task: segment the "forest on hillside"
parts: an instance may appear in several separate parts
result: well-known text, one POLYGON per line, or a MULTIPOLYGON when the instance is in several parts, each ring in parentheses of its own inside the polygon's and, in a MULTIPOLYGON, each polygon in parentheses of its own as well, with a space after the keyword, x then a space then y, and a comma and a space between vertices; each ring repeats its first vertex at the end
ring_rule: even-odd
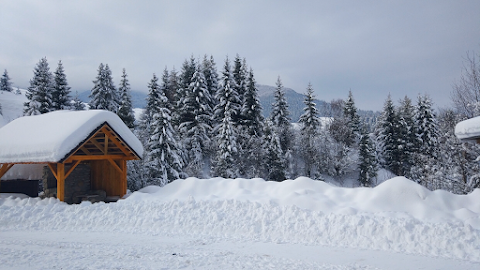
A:
MULTIPOLYGON (((160 76, 153 74, 149 83, 145 109, 139 120, 134 117, 128 75, 124 68, 118 86, 114 84, 109 64, 100 64, 92 87, 87 107, 77 96, 73 98, 61 60, 53 74, 46 58, 42 58, 35 67, 26 96, 28 100, 24 105, 24 115, 35 115, 57 110, 103 109, 115 112, 140 139, 146 149, 143 159, 128 163, 128 188, 133 191, 148 185, 164 185, 176 179, 189 177, 260 178, 272 181, 280 181, 305 176, 318 180, 335 179, 339 182, 347 176, 357 178, 359 186, 372 186, 376 184, 377 173, 381 167, 396 175, 404 176, 432 190, 442 189, 461 194, 469 193, 480 185, 480 169, 477 159, 480 154, 480 147, 474 144, 461 142, 454 136, 454 127, 459 121, 480 115, 480 65, 474 56, 468 55, 462 77, 455 82, 452 91, 452 107, 436 111, 429 96, 420 94, 412 99, 406 96, 396 104, 388 95, 380 116, 361 115, 356 107, 352 92, 345 98, 323 104, 321 113, 316 105, 313 86, 306 83, 302 113, 297 124, 293 125, 284 87, 280 77, 276 81, 273 101, 267 119, 263 116, 253 69, 247 65, 246 59, 237 55, 232 61, 226 57, 218 73, 215 60, 208 56, 198 59, 191 57, 184 62, 180 71, 165 69, 160 76), (328 115, 327 121, 319 115, 328 115)), ((0 91, 14 91, 6 69, 0 81, 0 91)))

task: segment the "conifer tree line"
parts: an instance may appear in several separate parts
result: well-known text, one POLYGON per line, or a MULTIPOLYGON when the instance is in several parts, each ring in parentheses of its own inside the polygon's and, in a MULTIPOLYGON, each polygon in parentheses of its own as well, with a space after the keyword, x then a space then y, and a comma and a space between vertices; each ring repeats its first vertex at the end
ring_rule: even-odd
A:
MULTIPOLYGON (((148 92, 146 106, 139 120, 134 120, 128 76, 123 68, 119 85, 115 86, 108 64, 100 64, 91 89, 89 109, 104 109, 117 113, 127 126, 131 128, 145 147, 144 159, 128 163, 128 186, 130 190, 137 190, 147 185, 163 185, 176 179, 189 177, 262 178, 273 182, 305 176, 318 180, 356 178, 361 186, 376 186, 379 169, 384 169, 393 176, 404 176, 430 189, 442 189, 461 194, 465 194, 480 186, 480 167, 476 159, 480 154, 480 147, 474 144, 460 142, 454 135, 455 123, 480 114, 478 103, 466 104, 469 98, 460 96, 469 91, 478 91, 480 97, 480 88, 467 89, 478 79, 478 65, 472 64, 454 88, 454 108, 435 111, 429 97, 421 94, 414 101, 406 96, 396 104, 388 95, 380 116, 374 124, 359 116, 351 90, 346 99, 333 100, 324 107, 330 117, 321 117, 316 106, 313 85, 307 84, 304 99, 304 111, 297 124, 292 124, 281 78, 277 79, 270 116, 264 120, 253 69, 247 65, 246 59, 238 55, 232 60, 226 58, 217 72, 217 65, 212 55, 197 59, 192 56, 183 63, 180 70, 165 68, 159 77, 155 73, 147 84, 148 92)), ((26 94, 28 101, 24 107, 25 115, 33 115, 61 109, 82 110, 86 108, 77 96, 72 98, 61 60, 55 72, 51 74, 46 58, 42 58, 36 66, 26 94)), ((0 83, 2 91, 13 91, 6 69, 0 83)))

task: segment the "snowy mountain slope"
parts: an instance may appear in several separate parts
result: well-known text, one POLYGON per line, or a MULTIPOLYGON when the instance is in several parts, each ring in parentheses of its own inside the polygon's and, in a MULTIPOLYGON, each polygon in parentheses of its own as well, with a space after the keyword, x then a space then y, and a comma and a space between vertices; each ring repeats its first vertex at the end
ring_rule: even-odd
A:
POLYGON ((477 191, 469 195, 454 195, 444 192, 432 192, 404 178, 393 178, 375 188, 340 188, 306 178, 280 182, 266 182, 260 179, 188 179, 175 181, 163 187, 150 186, 132 194, 127 199, 111 204, 85 202, 79 205, 68 205, 53 199, 25 199, 10 197, 4 194, 0 196, 0 264, 7 269, 204 269, 480 269, 480 197, 477 191))

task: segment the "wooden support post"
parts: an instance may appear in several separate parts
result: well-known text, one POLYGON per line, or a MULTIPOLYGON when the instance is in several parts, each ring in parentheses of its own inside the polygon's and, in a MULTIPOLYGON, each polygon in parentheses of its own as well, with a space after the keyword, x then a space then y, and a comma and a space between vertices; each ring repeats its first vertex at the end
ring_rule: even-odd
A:
POLYGON ((104 141, 104 155, 107 155, 108 153, 108 142, 109 138, 108 138, 107 134, 105 134, 104 141))
POLYGON ((65 201, 65 168, 63 163, 58 163, 57 166, 57 197, 61 202, 65 201))
POLYGON ((122 192, 123 196, 122 197, 127 193, 127 161, 125 160, 121 160, 121 167, 123 171, 122 178, 122 192))

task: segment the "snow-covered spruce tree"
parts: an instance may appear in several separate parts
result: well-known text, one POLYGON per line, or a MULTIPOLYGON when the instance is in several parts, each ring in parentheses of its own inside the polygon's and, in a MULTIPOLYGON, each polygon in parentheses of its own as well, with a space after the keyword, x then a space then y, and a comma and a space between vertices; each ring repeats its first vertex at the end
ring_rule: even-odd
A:
POLYGON ((216 98, 215 98, 218 87, 218 75, 215 62, 213 56, 212 57, 211 55, 209 60, 205 54, 202 64, 202 71, 204 75, 207 89, 209 93, 211 98, 211 102, 210 107, 214 109, 218 102, 217 102, 216 98))
POLYGON ((248 74, 246 87, 246 91, 244 95, 242 108, 241 112, 243 125, 245 126, 247 131, 246 133, 250 136, 261 136, 263 132, 263 127, 264 119, 262 113, 262 108, 259 99, 258 95, 258 91, 255 80, 253 71, 251 68, 248 74))
POLYGON ((410 170, 412 165, 414 164, 413 159, 414 154, 417 152, 418 142, 416 135, 415 112, 415 108, 412 104, 411 99, 406 96, 402 99, 398 108, 399 126, 399 134, 402 136, 399 136, 399 147, 403 150, 398 154, 401 154, 402 174, 410 178, 410 170))
POLYGON ((424 186, 432 190, 437 189, 439 186, 437 174, 440 173, 440 167, 437 160, 438 154, 438 143, 439 133, 437 120, 432 107, 432 104, 429 98, 426 96, 419 96, 416 109, 416 122, 417 128, 416 136, 418 139, 418 152, 414 157, 414 165, 411 169, 411 177, 424 186))
POLYGON ((167 94, 168 92, 167 98, 169 99, 170 107, 173 111, 176 105, 176 93, 179 88, 180 83, 180 79, 177 72, 175 68, 174 68, 169 72, 166 66, 162 79, 163 81, 163 76, 169 75, 168 76, 168 81, 167 86, 168 84, 168 89, 167 94))
POLYGON ((74 99, 72 101, 71 105, 71 109, 77 111, 81 110, 85 110, 86 108, 85 104, 81 101, 79 97, 78 92, 76 92, 74 99))
MULTIPOLYGON (((246 72, 245 67, 246 62, 242 60, 238 54, 237 54, 234 60, 233 65, 233 69, 232 73, 235 84, 233 86, 235 91, 238 95, 239 99, 238 100, 238 107, 242 107, 244 96, 246 92, 247 81, 246 83, 247 76, 246 72)), ((232 116, 234 121, 237 126, 243 125, 242 120, 243 122, 241 111, 238 111, 236 115, 232 116)))
POLYGON ((305 106, 303 110, 304 112, 300 117, 299 122, 301 125, 301 131, 300 153, 302 153, 302 158, 304 163, 305 169, 305 176, 313 178, 317 172, 315 167, 316 161, 318 157, 318 151, 316 143, 318 134, 321 124, 318 111, 315 105, 312 85, 309 83, 307 87, 307 91, 305 95, 304 102, 305 106))
POLYGON ((110 111, 116 113, 119 106, 118 101, 119 99, 117 91, 114 85, 110 70, 108 64, 104 65, 101 63, 98 69, 98 74, 96 78, 93 82, 94 86, 91 91, 89 105, 90 109, 101 109, 110 111))
POLYGON ((160 84, 159 86, 158 82, 158 77, 154 74, 148 85, 148 92, 146 100, 146 105, 145 109, 140 118, 139 125, 139 138, 145 147, 149 141, 150 134, 154 131, 150 128, 153 120, 153 115, 160 112, 159 111, 160 106, 159 102, 161 94, 160 84))
POLYGON ((210 164, 209 153, 212 130, 212 126, 213 110, 210 106, 211 100, 210 94, 207 88, 206 80, 199 64, 194 74, 190 85, 186 92, 183 100, 181 110, 184 112, 182 120, 184 121, 180 123, 179 130, 182 135, 182 140, 187 154, 186 157, 187 164, 185 170, 188 175, 195 176, 201 178, 208 177, 210 164))
POLYGON ((150 176, 150 171, 146 164, 147 162, 147 156, 149 151, 148 146, 152 132, 153 134, 153 115, 159 112, 159 104, 158 102, 160 94, 160 87, 158 84, 158 79, 154 73, 153 76, 148 85, 148 92, 146 100, 146 107, 140 117, 138 128, 134 130, 135 135, 138 137, 145 149, 143 157, 141 160, 134 160, 127 163, 127 168, 128 180, 127 184, 129 189, 133 191, 144 187, 149 184, 154 184, 150 176))
POLYGON ((264 178, 269 181, 282 181, 286 179, 286 170, 284 154, 283 154, 280 143, 280 139, 272 122, 268 120, 265 122, 264 137, 264 144, 263 148, 265 152, 264 160, 263 164, 266 171, 264 178))
POLYGON ((348 126, 350 127, 354 136, 359 134, 360 130, 360 118, 358 114, 358 111, 355 105, 352 93, 353 92, 349 91, 349 94, 344 107, 344 116, 346 117, 348 126))
POLYGON ((119 108, 117 114, 122 120, 129 128, 133 129, 135 124, 135 118, 132 106, 132 100, 130 92, 130 85, 127 76, 126 70, 123 69, 119 88, 120 100, 119 108))
POLYGON ((67 81, 62 62, 60 60, 57 67, 56 71, 54 73, 53 87, 52 96, 52 100, 53 110, 67 110, 71 108, 71 103, 70 88, 67 81))
POLYGON ((1 78, 0 79, 0 91, 12 92, 13 90, 12 83, 10 78, 6 69, 5 69, 3 74, 1 78))
POLYGON ((375 147, 372 140, 365 127, 363 127, 362 130, 359 145, 359 163, 358 167, 359 171, 359 181, 362 186, 372 186, 373 183, 372 180, 377 177, 377 162, 375 150, 375 147))
POLYGON ((434 111, 432 107, 432 102, 428 96, 424 95, 423 97, 419 95, 418 99, 416 111, 417 133, 417 137, 419 141, 419 151, 422 153, 433 156, 437 153, 438 139, 439 135, 438 124, 434 111))
POLYGON ((238 177, 238 153, 239 151, 237 143, 238 133, 237 127, 234 122, 232 116, 237 115, 241 108, 238 105, 238 95, 235 91, 232 75, 228 56, 225 61, 224 68, 221 79, 220 85, 218 89, 216 97, 219 102, 215 108, 214 117, 216 120, 217 125, 214 130, 216 134, 216 139, 217 149, 213 168, 213 172, 215 176, 230 178, 234 178, 238 177))
POLYGON ((403 149, 402 150, 399 144, 400 140, 399 124, 400 125, 398 117, 393 103, 390 96, 390 94, 385 102, 383 111, 376 127, 376 132, 378 135, 377 139, 379 144, 381 161, 384 167, 388 169, 396 175, 402 175, 402 162, 401 158, 403 149))
MULTIPOLYGON (((275 128, 280 140, 281 149, 287 163, 292 165, 292 129, 291 129, 289 112, 284 90, 280 77, 278 77, 276 84, 276 89, 274 93, 274 102, 272 105, 272 109, 270 117, 270 120, 275 128)), ((287 177, 289 177, 289 171, 287 171, 287 177)))
POLYGON ((176 95, 175 99, 176 99, 179 107, 181 107, 181 105, 182 101, 185 96, 187 90, 190 85, 192 79, 196 69, 196 62, 195 57, 191 56, 189 61, 185 60, 182 66, 182 67, 179 79, 179 86, 177 90, 176 91, 176 95))
POLYGON ((179 139, 171 124, 170 110, 168 109, 169 103, 164 91, 157 91, 156 109, 152 116, 152 121, 150 127, 151 132, 147 144, 147 150, 146 165, 153 183, 162 186, 181 177, 182 173, 183 164, 181 144, 179 143, 179 139))
POLYGON ((243 98, 243 102, 241 111, 242 125, 242 135, 241 144, 242 152, 241 156, 242 170, 247 178, 259 177, 261 169, 262 148, 263 142, 262 144, 263 127, 264 119, 262 114, 262 110, 258 96, 258 91, 253 71, 251 68, 247 76, 246 91, 243 98))
POLYGON ((52 101, 53 81, 53 76, 51 72, 46 58, 42 58, 37 65, 34 70, 34 77, 30 81, 30 85, 27 90, 26 96, 29 102, 24 103, 24 115, 34 115, 46 113, 52 111, 53 107, 52 101))

